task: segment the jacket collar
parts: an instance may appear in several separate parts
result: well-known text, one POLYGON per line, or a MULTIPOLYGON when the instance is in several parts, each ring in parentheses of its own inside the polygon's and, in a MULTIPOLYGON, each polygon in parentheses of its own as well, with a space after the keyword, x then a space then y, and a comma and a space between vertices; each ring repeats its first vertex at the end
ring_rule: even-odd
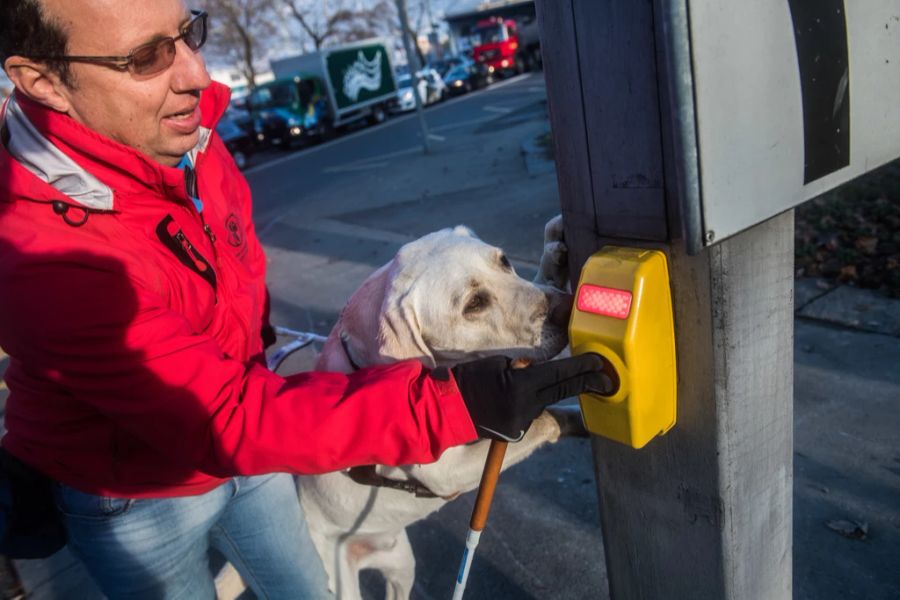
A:
MULTIPOLYGON (((162 165, 136 150, 107 138, 84 126, 64 114, 57 112, 16 93, 10 97, 0 118, 5 129, 6 150, 19 164, 40 180, 75 203, 93 210, 122 210, 122 198, 151 190, 168 197, 181 198, 184 194, 184 174, 182 170, 162 165)), ((189 153, 195 166, 200 154, 205 151, 215 125, 227 107, 230 91, 226 86, 215 82, 201 94, 200 106, 202 118, 199 142, 189 153)), ((51 194, 33 199, 49 201, 57 194, 51 194)))

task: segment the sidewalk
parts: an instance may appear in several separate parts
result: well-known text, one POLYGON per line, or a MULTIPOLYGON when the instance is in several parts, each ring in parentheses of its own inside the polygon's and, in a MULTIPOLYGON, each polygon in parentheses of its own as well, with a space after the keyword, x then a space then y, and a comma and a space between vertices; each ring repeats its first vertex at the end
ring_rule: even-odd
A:
MULTIPOLYGON (((794 598, 832 600, 847 598, 886 599, 900 597, 900 445, 900 302, 850 287, 826 288, 822 282, 801 279, 795 287, 795 363, 794 598)), ((408 154, 400 172, 390 167, 365 176, 341 178, 327 193, 336 198, 327 211, 299 206, 259 228, 269 257, 274 319, 277 323, 327 334, 347 296, 376 268, 387 261, 403 243, 440 227, 467 223, 485 240, 506 248, 521 275, 530 277, 539 258, 542 224, 559 209, 555 173, 535 157, 532 141, 545 125, 533 119, 469 143, 446 144, 434 155, 408 154), (348 198, 385 196, 378 208, 357 209, 348 198)), ((566 440, 506 472, 498 489, 490 524, 477 554, 466 599, 572 598, 608 598, 594 477, 588 440, 566 440)), ((409 530, 417 561, 417 579, 413 598, 449 598, 473 499, 470 493, 409 530)), ((47 561, 18 561, 19 571, 34 599, 98 598, 100 594, 65 550, 47 561)), ((284 372, 310 368, 315 354, 309 348, 291 358, 284 372)), ((382 585, 374 574, 363 577, 368 597, 381 597, 382 585)))

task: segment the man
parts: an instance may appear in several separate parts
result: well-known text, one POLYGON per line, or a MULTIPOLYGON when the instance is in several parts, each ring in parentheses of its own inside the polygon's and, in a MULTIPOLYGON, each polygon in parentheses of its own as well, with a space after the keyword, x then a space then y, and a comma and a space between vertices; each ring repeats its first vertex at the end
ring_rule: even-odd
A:
POLYGON ((434 461, 445 449, 487 435, 514 439, 547 404, 588 388, 603 389, 599 357, 580 357, 513 372, 504 358, 479 361, 429 373, 416 360, 344 374, 311 373, 282 378, 265 370, 262 357, 268 324, 264 256, 252 224, 249 190, 213 128, 228 103, 228 90, 211 82, 199 51, 206 38, 206 14, 188 11, 180 0, 4 0, 0 13, 0 58, 16 92, 2 112, 0 177, 0 344, 9 355, 5 450, 52 479, 57 503, 64 515, 70 546, 109 597, 213 598, 214 591, 206 560, 210 542, 228 556, 260 598, 326 597, 325 578, 306 531, 290 477, 270 473, 316 473, 370 463, 397 464, 434 461))

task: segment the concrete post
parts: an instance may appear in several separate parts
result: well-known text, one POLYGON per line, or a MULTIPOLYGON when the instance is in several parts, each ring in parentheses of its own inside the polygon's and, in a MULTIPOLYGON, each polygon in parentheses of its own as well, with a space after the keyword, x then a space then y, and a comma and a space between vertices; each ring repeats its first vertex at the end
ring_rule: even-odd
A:
POLYGON ((676 325, 678 372, 678 422, 673 430, 637 451, 598 437, 592 440, 611 596, 615 599, 785 599, 791 597, 792 492, 793 212, 787 212, 691 257, 680 238, 682 213, 677 205, 679 145, 672 132, 664 44, 659 42, 664 0, 648 1, 537 0, 560 193, 574 276, 591 253, 608 243, 663 249, 668 254, 676 325))

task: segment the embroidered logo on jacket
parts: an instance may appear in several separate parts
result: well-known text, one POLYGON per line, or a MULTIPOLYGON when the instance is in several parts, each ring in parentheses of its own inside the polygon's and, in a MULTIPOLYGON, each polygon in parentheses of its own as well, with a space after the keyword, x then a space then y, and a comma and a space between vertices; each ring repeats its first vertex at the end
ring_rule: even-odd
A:
POLYGON ((190 242, 179 227, 175 233, 170 233, 169 225, 175 221, 171 215, 166 215, 156 227, 156 233, 161 242, 173 253, 178 260, 205 280, 216 290, 217 285, 216 274, 209 262, 202 255, 190 242))
POLYGON ((243 234, 241 225, 239 220, 235 213, 231 213, 226 220, 225 226, 228 233, 227 238, 229 244, 234 247, 240 247, 243 243, 243 234))

